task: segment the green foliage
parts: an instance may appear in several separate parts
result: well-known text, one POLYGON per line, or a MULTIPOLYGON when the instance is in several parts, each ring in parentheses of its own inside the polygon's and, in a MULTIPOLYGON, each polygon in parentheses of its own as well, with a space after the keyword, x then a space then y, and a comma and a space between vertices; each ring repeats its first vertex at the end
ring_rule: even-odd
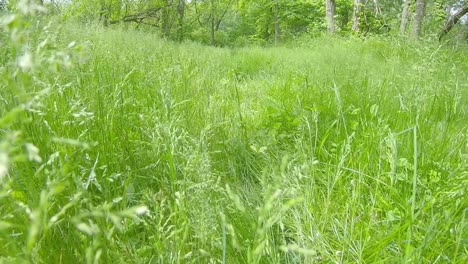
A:
MULTIPOLYGON (((35 7, 24 12, 1 17, 0 111, 0 262, 25 263, 311 263, 437 262, 466 263, 468 158, 467 117, 468 100, 466 46, 437 46, 429 42, 412 43, 397 39, 368 36, 366 40, 341 36, 308 38, 293 48, 215 48, 193 43, 176 44, 140 30, 127 30, 92 25, 84 29, 81 23, 66 23, 59 27, 56 21, 32 11, 42 9, 35 7)), ((284 32, 290 32, 306 18, 300 9, 282 18, 284 32)), ((221 29, 216 38, 226 42, 237 39, 221 29)), ((223 26, 243 24, 227 16, 223 26)), ((243 25, 246 34, 258 34, 250 27, 243 25)), ((293 9, 304 4, 284 3, 293 9)))
MULTIPOLYGON (((237 33, 247 35, 256 42, 267 43, 272 41, 274 35, 275 11, 274 7, 275 1, 244 1, 239 4, 239 12, 242 23, 242 27, 247 28, 237 33)), ((278 11, 279 25, 281 38, 288 39, 312 30, 314 22, 319 25, 323 15, 319 13, 315 6, 308 1, 290 1, 278 0, 278 11)))
POLYGON ((437 35, 438 31, 441 29, 441 25, 445 25, 444 24, 447 20, 447 1, 437 0, 435 0, 427 6, 427 10, 428 10, 427 14, 426 25, 426 30, 434 36, 437 35))
MULTIPOLYGON (((81 155, 88 155, 89 145, 78 138, 68 138, 69 128, 57 133, 53 128, 57 122, 63 122, 64 128, 69 126, 65 120, 55 119, 61 106, 59 101, 50 101, 51 105, 45 103, 48 98, 66 94, 69 86, 63 79, 79 60, 72 60, 74 56, 82 56, 81 52, 82 46, 73 41, 65 44, 54 31, 58 28, 51 23, 45 24, 42 16, 35 16, 44 11, 43 7, 21 0, 17 7, 18 12, 1 17, 0 27, 8 36, 1 41, 6 52, 1 54, 4 63, 0 70, 0 96, 2 100, 0 124, 0 213, 0 261, 19 263, 28 262, 75 262, 77 251, 82 245, 81 261, 90 263, 103 259, 111 259, 116 256, 111 251, 114 246, 111 240, 115 229, 122 230, 122 222, 134 219, 148 210, 143 206, 120 206, 116 202, 104 201, 93 194, 96 189, 102 190, 94 177, 98 158, 95 159, 94 165, 87 168, 82 166, 92 165, 92 161, 82 163, 77 161, 81 155), (82 183, 84 174, 89 175, 88 180, 82 183), (50 114, 52 119, 43 119, 50 114)), ((86 111, 72 114, 86 121, 93 118, 86 111)))
MULTIPOLYGON (((171 0, 138 1, 128 0, 104 0, 100 1, 80 0, 58 8, 65 18, 72 19, 77 19, 82 22, 99 21, 106 26, 125 23, 132 27, 149 29, 161 33, 165 38, 180 41, 187 38, 196 41, 217 46, 241 46, 251 44, 269 45, 276 39, 282 43, 286 43, 304 35, 318 36, 326 32, 324 0, 290 0, 260 1, 244 0, 240 1, 228 0, 199 0, 195 1, 171 0), (275 38, 275 22, 278 18, 279 37, 275 38)), ((358 36, 399 34, 401 19, 402 5, 401 1, 385 0, 377 1, 364 1, 363 12, 359 14, 360 26, 358 36)), ((447 18, 446 8, 448 4, 453 4, 457 1, 432 0, 427 2, 426 13, 424 20, 424 28, 425 36, 432 38, 438 34, 447 18)), ((336 29, 342 35, 356 34, 351 30, 354 3, 350 0, 336 0, 336 29)), ((413 4, 410 12, 414 12, 413 4)))

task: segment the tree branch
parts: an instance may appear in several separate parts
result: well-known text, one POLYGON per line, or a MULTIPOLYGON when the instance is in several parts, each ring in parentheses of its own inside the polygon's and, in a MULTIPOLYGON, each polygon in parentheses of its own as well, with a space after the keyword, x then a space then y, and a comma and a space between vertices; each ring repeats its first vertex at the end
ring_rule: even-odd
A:
POLYGON ((140 12, 130 15, 126 15, 123 17, 119 19, 109 21, 110 24, 116 24, 122 22, 135 22, 139 24, 147 24, 142 22, 144 21, 142 20, 148 19, 155 18, 159 21, 159 11, 165 8, 167 8, 171 6, 172 5, 166 5, 168 6, 164 6, 149 8, 140 12))
POLYGON ((446 23, 443 29, 439 34, 439 41, 447 34, 449 33, 451 29, 455 26, 464 15, 468 13, 468 5, 465 5, 463 8, 458 11, 455 15, 451 16, 449 20, 446 23))

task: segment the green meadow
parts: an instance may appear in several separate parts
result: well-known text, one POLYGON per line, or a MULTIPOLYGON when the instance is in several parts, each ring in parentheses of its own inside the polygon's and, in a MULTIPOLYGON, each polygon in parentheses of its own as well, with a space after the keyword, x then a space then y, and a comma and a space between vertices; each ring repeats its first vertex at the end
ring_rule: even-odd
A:
MULTIPOLYGON (((320 37, 303 39, 300 45, 291 44, 275 47, 218 48, 189 42, 175 43, 143 31, 87 25, 66 24, 60 27, 37 22, 22 37, 11 30, 0 36, 0 170, 0 263, 468 263, 468 129, 468 48, 464 46, 387 37, 320 37)), ((20 28, 29 22, 17 20, 20 28)))

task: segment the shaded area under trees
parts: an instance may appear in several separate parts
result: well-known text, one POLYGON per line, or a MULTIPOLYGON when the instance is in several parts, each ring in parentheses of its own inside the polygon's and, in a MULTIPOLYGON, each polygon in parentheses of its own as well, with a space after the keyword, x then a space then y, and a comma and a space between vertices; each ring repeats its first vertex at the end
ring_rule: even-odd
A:
MULTIPOLYGON (((254 43, 265 45, 277 45, 305 35, 315 36, 326 33, 342 35, 354 34, 364 36, 370 35, 407 34, 414 39, 428 36, 441 38, 448 33, 466 12, 466 0, 460 0, 351 0, 189 0, 154 0, 150 1, 134 0, 70 0, 72 4, 62 5, 63 11, 69 17, 96 18, 105 26, 123 23, 132 23, 138 28, 143 26, 154 27, 166 38, 180 41, 189 39, 212 45, 228 45, 233 46, 254 43), (450 6, 465 7, 452 17, 445 9, 450 6)), ((50 2, 44 1, 45 5, 50 2)))

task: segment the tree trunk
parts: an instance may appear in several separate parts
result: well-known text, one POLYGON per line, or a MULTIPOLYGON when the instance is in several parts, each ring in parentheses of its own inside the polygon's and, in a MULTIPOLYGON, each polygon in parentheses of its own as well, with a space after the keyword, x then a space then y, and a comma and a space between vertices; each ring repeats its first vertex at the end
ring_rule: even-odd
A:
POLYGON ((275 0, 275 4, 274 8, 275 14, 275 32, 274 41, 274 45, 277 46, 279 41, 280 28, 279 21, 279 9, 278 0, 275 0))
POLYGON ((263 38, 266 42, 267 41, 270 39, 270 34, 271 18, 272 17, 268 16, 267 17, 264 22, 264 25, 263 38))
POLYGON ((379 0, 372 0, 374 1, 375 9, 375 16, 377 16, 381 15, 381 11, 380 4, 378 1, 379 0))
POLYGON ((163 32, 163 36, 166 38, 168 38, 170 37, 171 25, 170 21, 171 19, 170 4, 169 0, 165 0, 165 6, 163 10, 162 11, 161 20, 162 20, 161 24, 163 32))
POLYGON ((400 31, 401 34, 405 34, 409 20, 410 16, 410 0, 402 0, 404 1, 403 6, 402 14, 401 18, 400 31))
POLYGON ((424 18, 425 12, 425 10, 426 0, 416 0, 415 15, 413 23, 413 28, 412 35, 413 39, 417 39, 420 37, 422 30, 422 23, 424 18))
POLYGON ((216 24, 215 11, 214 0, 211 0, 211 30, 210 39, 211 45, 215 45, 215 34, 216 24))
POLYGON ((335 20, 336 8, 335 0, 325 0, 326 12, 327 28, 328 32, 332 34, 336 32, 335 24, 335 20))
POLYGON ((178 39, 179 41, 183 41, 184 35, 184 31, 183 33, 184 28, 184 24, 185 8, 185 0, 179 0, 178 11, 179 16, 178 27, 178 39))
POLYGON ((449 18, 449 19, 446 23, 443 29, 439 34, 439 40, 441 40, 458 22, 464 15, 468 13, 468 4, 467 4, 455 14, 449 18))
POLYGON ((354 0, 353 15, 353 21, 352 30, 356 32, 359 31, 359 25, 360 21, 359 20, 362 12, 363 6, 363 0, 354 0))
POLYGON ((106 6, 106 4, 105 0, 101 0, 101 9, 99 17, 100 20, 102 20, 104 26, 108 26, 109 14, 109 7, 106 6))

